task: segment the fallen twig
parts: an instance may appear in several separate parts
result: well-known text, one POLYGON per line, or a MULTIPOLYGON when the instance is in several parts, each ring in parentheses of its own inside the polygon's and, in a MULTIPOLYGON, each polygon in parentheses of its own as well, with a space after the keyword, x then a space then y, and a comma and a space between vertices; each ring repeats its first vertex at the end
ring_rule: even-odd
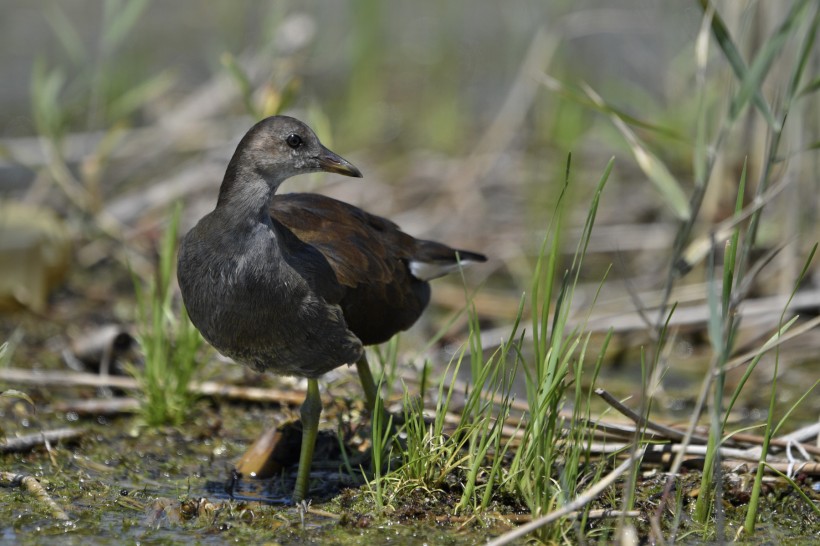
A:
POLYGON ((63 371, 38 371, 16 368, 2 368, 0 372, 0 380, 5 382, 40 386, 71 387, 103 387, 107 386, 125 389, 138 389, 138 382, 131 377, 117 376, 104 376, 90 373, 63 371))
POLYGON ((318 516, 322 517, 336 520, 340 520, 341 516, 338 514, 312 507, 308 507, 307 513, 318 516))
MULTIPOLYGON (((641 427, 653 430, 672 440, 679 441, 683 440, 685 434, 678 430, 654 422, 640 415, 621 403, 609 393, 603 389, 597 388, 594 392, 603 399, 615 409, 632 420, 641 427)), ((707 444, 707 439, 693 434, 691 440, 701 444, 707 444)))
MULTIPOLYGON (((594 509, 585 514, 581 511, 572 512, 566 515, 570 518, 578 519, 585 515, 588 520, 593 520, 614 518, 621 517, 639 517, 642 513, 637 510, 631 510, 627 511, 608 509, 594 509)), ((498 516, 512 523, 519 524, 530 523, 533 519, 531 514, 502 514, 498 516)), ((435 519, 438 521, 447 521, 443 518, 448 518, 448 516, 440 516, 435 519)), ((455 521, 454 517, 449 517, 449 521, 455 521)), ((464 515, 463 519, 467 519, 464 515)))
MULTIPOLYGON (((15 368, 0 369, 0 381, 41 386, 70 387, 100 387, 107 386, 130 390, 139 390, 139 384, 135 378, 120 376, 103 376, 88 373, 60 371, 37 371, 15 368)), ((239 386, 213 382, 206 382, 198 383, 194 382, 189 385, 190 391, 198 395, 265 403, 269 402, 295 406, 304 403, 305 392, 301 390, 289 390, 239 386)), ((330 398, 325 396, 324 401, 329 404, 330 398)))
MULTIPOLYGON (((786 305, 789 312, 798 312, 816 308, 820 303, 820 290, 808 289, 797 292, 793 298, 787 301, 786 296, 770 296, 746 299, 735 312, 747 327, 756 326, 767 329, 777 326, 777 322, 772 316, 777 317, 786 305)), ((594 313, 584 324, 585 331, 592 333, 604 333, 612 329, 614 333, 621 333, 645 330, 645 324, 639 311, 624 312, 622 302, 618 300, 622 307, 615 311, 594 313)), ((669 327, 692 328, 703 326, 708 320, 710 311, 707 303, 694 303, 690 305, 679 305, 668 321, 669 327)), ((509 337, 509 326, 502 326, 493 329, 483 330, 481 334, 482 348, 487 351, 497 348, 503 340, 509 337)), ((802 335, 818 326, 820 318, 812 320, 783 336, 768 348, 773 348, 802 335)), ((726 370, 741 366, 758 354, 756 349, 733 359, 727 364, 726 370)), ((658 308, 650 306, 644 312, 651 315, 658 312, 658 308)), ((570 326, 576 326, 583 318, 583 313, 581 318, 570 319, 570 326)), ((532 331, 526 331, 523 340, 532 340, 532 331)), ((602 302, 601 307, 605 306, 608 302, 602 302)), ((642 298, 647 297, 641 293, 642 298)))
MULTIPOLYGON (((816 477, 820 475, 820 462, 766 462, 763 470, 770 474, 775 474, 778 472, 788 475, 794 475, 798 473, 816 477)), ((738 473, 740 470, 745 470, 749 473, 755 472, 758 464, 749 465, 749 461, 727 460, 722 462, 723 467, 738 473)))
POLYGON ((73 412, 79 415, 114 415, 124 413, 133 413, 138 411, 140 407, 140 402, 136 398, 130 397, 118 397, 116 398, 99 398, 83 400, 72 400, 60 401, 53 403, 50 407, 50 411, 65 413, 73 412))
POLYGON ((49 495, 35 477, 23 474, 16 474, 12 472, 0 472, 0 485, 7 487, 20 487, 30 493, 40 502, 46 505, 55 519, 67 522, 70 518, 54 500, 49 495))
POLYGON ((568 503, 561 508, 536 519, 529 523, 502 535, 488 542, 486 546, 503 546, 544 526, 560 518, 569 516, 596 498, 632 466, 643 454, 643 450, 637 450, 634 454, 572 501, 568 503))
POLYGON ((9 439, 0 443, 0 453, 21 452, 28 451, 34 447, 48 443, 70 440, 77 438, 85 434, 87 430, 80 428, 63 428, 31 434, 9 439))
MULTIPOLYGON (((305 399, 305 390, 288 390, 230 385, 216 382, 204 382, 202 383, 193 383, 189 386, 190 390, 200 395, 256 402, 272 402, 294 406, 301 405, 305 399)), ((329 403, 331 398, 324 396, 323 403, 329 403)))
MULTIPOLYGON (((820 447, 803 442, 797 441, 791 434, 783 437, 775 438, 770 439, 769 444, 770 447, 774 446, 784 448, 791 446, 798 446, 805 451, 814 455, 820 455, 820 447)), ((764 436, 742 433, 738 433, 731 436, 735 441, 744 443, 753 444, 758 447, 763 444, 764 436)), ((817 424, 810 426, 817 427, 817 424)), ((814 436, 818 435, 815 432, 814 436)))
POLYGON ((820 422, 811 424, 779 437, 779 440, 785 442, 798 442, 802 443, 812 439, 817 440, 820 438, 820 422))
MULTIPOLYGON (((644 461, 668 463, 672 454, 682 453, 683 457, 705 457, 707 450, 707 446, 701 445, 687 445, 675 443, 668 443, 664 444, 650 444, 645 447, 644 461)), ((735 448, 719 447, 719 453, 724 460, 732 459, 749 463, 757 463, 759 456, 752 456, 745 450, 735 448)), ((613 454, 622 451, 628 447, 629 443, 612 442, 602 443, 593 442, 589 444, 590 453, 605 454, 613 454)), ((771 464, 788 463, 783 457, 768 457, 766 463, 771 464)))

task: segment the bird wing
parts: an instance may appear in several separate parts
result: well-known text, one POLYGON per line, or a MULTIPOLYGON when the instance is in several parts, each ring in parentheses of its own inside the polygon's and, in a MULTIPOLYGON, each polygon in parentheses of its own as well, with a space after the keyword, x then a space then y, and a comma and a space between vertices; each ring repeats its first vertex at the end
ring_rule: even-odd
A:
POLYGON ((355 287, 362 284, 387 284, 393 282, 400 268, 405 269, 415 250, 416 239, 400 231, 397 225, 388 220, 368 213, 356 207, 334 199, 316 194, 293 193, 274 196, 269 211, 272 217, 290 230, 298 239, 320 251, 335 272, 338 282, 346 287, 355 287))
POLYGON ((418 240, 403 232, 392 222, 335 199, 315 194, 294 193, 275 196, 271 201, 270 212, 273 221, 283 226, 294 240, 288 245, 291 256, 305 256, 318 251, 335 274, 334 287, 327 282, 327 275, 309 275, 315 259, 301 261, 297 268, 326 301, 340 304, 349 327, 365 345, 384 342, 397 333, 410 327, 419 317, 429 301, 430 289, 427 280, 446 273, 458 267, 457 253, 462 261, 485 261, 485 257, 479 254, 456 250, 437 242, 418 240))

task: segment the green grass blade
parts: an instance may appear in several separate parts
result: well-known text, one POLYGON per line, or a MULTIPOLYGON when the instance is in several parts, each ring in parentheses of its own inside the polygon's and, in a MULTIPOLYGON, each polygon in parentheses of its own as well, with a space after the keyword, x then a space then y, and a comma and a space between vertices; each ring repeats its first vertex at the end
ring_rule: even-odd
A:
POLYGON ((638 128, 671 139, 686 142, 686 137, 676 130, 672 128, 652 123, 634 116, 608 103, 591 100, 581 91, 572 87, 549 75, 541 73, 536 75, 537 79, 549 90, 582 106, 604 114, 616 116, 629 126, 638 128))
MULTIPOLYGON (((817 34, 820 27, 820 8, 815 8, 815 14, 813 19, 808 28, 799 56, 799 60, 791 78, 787 91, 788 102, 803 95, 803 90, 798 90, 799 85, 806 67, 814 50, 817 34)), ((803 89, 811 88, 812 84, 820 86, 820 77, 812 82, 811 82, 803 89)))
POLYGON ((799 95, 801 97, 808 95, 817 91, 820 87, 820 76, 810 82, 800 90, 799 95))
MULTIPOLYGON (((618 117, 610 114, 610 120, 621 133, 629 146, 638 165, 663 198, 665 202, 679 219, 688 220, 691 215, 689 200, 678 182, 666 166, 663 161, 650 151, 644 143, 631 128, 618 117)), ((592 101, 601 105, 605 104, 604 100, 589 86, 584 83, 583 88, 592 101)))
POLYGON ((723 428, 727 426, 733 407, 739 398, 746 383, 762 357, 779 342, 789 329, 798 319, 798 317, 794 317, 778 329, 778 331, 769 338, 760 348, 755 356, 747 366, 745 372, 738 382, 735 388, 724 413, 723 428))
POLYGON ((704 188, 707 182, 706 177, 709 161, 709 156, 707 142, 707 117, 706 112, 707 108, 706 75, 708 61, 709 39, 709 27, 714 13, 713 10, 708 10, 703 19, 695 44, 696 69, 697 101, 696 128, 693 155, 693 163, 694 181, 697 188, 704 188))
POLYGON ((121 46, 124 41, 148 6, 150 0, 106 0, 104 10, 104 20, 101 47, 104 55, 109 55, 121 46))
POLYGON ((820 383, 820 379, 818 379, 801 397, 792 404, 781 419, 774 428, 772 434, 776 435, 785 422, 786 422, 791 415, 803 402, 808 396, 820 383))
POLYGON ((44 59, 38 57, 33 65, 31 85, 33 116, 38 134, 45 137, 56 141, 60 139, 65 129, 65 115, 61 107, 60 95, 66 81, 63 71, 58 68, 52 69, 48 68, 44 59))
POLYGON ((85 61, 88 57, 86 48, 76 28, 72 23, 59 3, 49 3, 43 11, 43 15, 66 53, 72 62, 79 65, 85 61))
MULTIPOLYGON (((779 366, 779 344, 775 349, 774 367, 773 367, 768 410, 759 463, 753 484, 744 523, 744 529, 750 536, 754 531, 758 513, 759 499, 762 491, 763 469, 766 455, 769 451, 769 445, 776 428, 773 424, 776 396, 776 390, 779 366)), ((816 242, 809 255, 786 303, 781 314, 780 321, 782 323, 801 282, 807 273, 818 247, 816 242)), ((783 419, 776 426, 782 426, 783 419)), ((813 385, 809 392, 814 389, 813 385)))
POLYGON ((224 53, 219 60, 226 69, 237 85, 240 91, 247 113, 251 115, 254 119, 261 119, 261 113, 254 102, 253 97, 254 90, 249 77, 233 55, 229 53, 224 53))
POLYGON ((814 512, 820 518, 820 505, 814 500, 804 493, 803 489, 790 477, 771 466, 765 463, 762 463, 766 466, 773 472, 789 483, 793 489, 806 503, 814 512))
MULTIPOLYGON (((774 34, 768 38, 759 51, 751 66, 742 78, 741 85, 730 106, 730 119, 736 120, 752 96, 760 96, 763 101, 760 89, 765 78, 775 59, 782 49, 784 44, 800 21, 800 15, 809 0, 800 0, 793 5, 786 18, 774 34)), ((776 127, 772 120, 769 125, 776 127)))
MULTIPOLYGON (((714 36, 736 76, 739 80, 744 81, 749 71, 738 49, 735 45, 724 22, 717 11, 714 10, 711 27, 714 36)), ((776 123, 773 116, 770 108, 759 89, 755 89, 752 100, 767 122, 771 127, 775 127, 776 123)), ((710 0, 698 0, 704 12, 707 12, 712 6, 710 0)))
POLYGON ((108 116, 110 120, 117 121, 126 118, 170 89, 175 81, 175 77, 171 72, 165 71, 145 80, 130 88, 121 95, 112 100, 108 108, 108 116))

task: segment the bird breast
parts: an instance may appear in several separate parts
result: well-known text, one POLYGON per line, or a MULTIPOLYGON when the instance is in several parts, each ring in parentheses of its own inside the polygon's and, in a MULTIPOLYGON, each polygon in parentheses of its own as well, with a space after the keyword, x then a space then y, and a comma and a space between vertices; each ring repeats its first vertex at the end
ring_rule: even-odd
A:
POLYGON ((213 241, 217 238, 198 237, 196 227, 185 239, 181 248, 179 278, 183 298, 191 320, 209 342, 223 354, 258 370, 287 375, 316 377, 340 365, 354 363, 362 354, 361 342, 348 328, 339 305, 330 304, 312 291, 309 284, 281 255, 274 232, 262 228, 255 230, 250 237, 219 237, 220 242, 208 249, 203 241, 213 241), (244 242, 249 247, 238 252, 231 240, 244 242))

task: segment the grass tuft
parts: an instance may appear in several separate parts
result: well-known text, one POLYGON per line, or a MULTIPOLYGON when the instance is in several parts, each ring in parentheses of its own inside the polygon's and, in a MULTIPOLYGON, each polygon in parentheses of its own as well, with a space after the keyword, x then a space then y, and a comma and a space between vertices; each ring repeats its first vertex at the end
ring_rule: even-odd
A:
POLYGON ((188 418, 197 396, 189 390, 189 384, 198 368, 196 356, 203 344, 202 337, 190 321, 183 306, 179 315, 175 314, 173 292, 177 236, 181 207, 178 203, 173 211, 159 250, 159 262, 155 278, 145 285, 135 278, 139 330, 137 337, 144 354, 144 363, 142 367, 131 366, 131 371, 140 384, 142 398, 141 413, 148 426, 180 425, 188 418))
MULTIPOLYGON (((585 226, 570 268, 560 272, 561 225, 566 199, 559 199, 533 271, 529 310, 523 294, 511 331, 492 354, 486 355, 481 344, 481 329, 470 294, 466 294, 469 319, 469 339, 447 366, 434 391, 435 410, 429 418, 423 411, 422 401, 404 388, 403 444, 398 454, 386 437, 374 438, 375 476, 367 486, 380 511, 391 510, 400 498, 417 490, 454 494, 458 498, 453 512, 480 515, 501 498, 515 499, 529 507, 534 515, 546 513, 571 501, 586 478, 589 459, 589 402, 610 336, 606 337, 600 354, 596 358, 589 388, 583 388, 581 380, 590 337, 582 327, 569 326, 573 300, 601 194, 614 163, 610 160, 592 198, 585 226), (527 409, 523 415, 514 413, 513 385, 520 369, 525 373, 527 409), (399 461, 394 471, 381 474, 382 452, 388 446, 399 461), (521 328, 527 311, 532 315, 532 343, 521 328), (465 385, 457 380, 466 360, 470 366, 470 378, 465 385), (452 419, 454 403, 463 388, 465 397, 456 419, 452 419), (570 417, 561 417, 561 409, 566 403, 575 409, 570 417)), ((544 529, 541 540, 557 540, 564 529, 560 526, 544 529)), ((397 360, 395 350, 388 349, 388 362, 397 360)))

